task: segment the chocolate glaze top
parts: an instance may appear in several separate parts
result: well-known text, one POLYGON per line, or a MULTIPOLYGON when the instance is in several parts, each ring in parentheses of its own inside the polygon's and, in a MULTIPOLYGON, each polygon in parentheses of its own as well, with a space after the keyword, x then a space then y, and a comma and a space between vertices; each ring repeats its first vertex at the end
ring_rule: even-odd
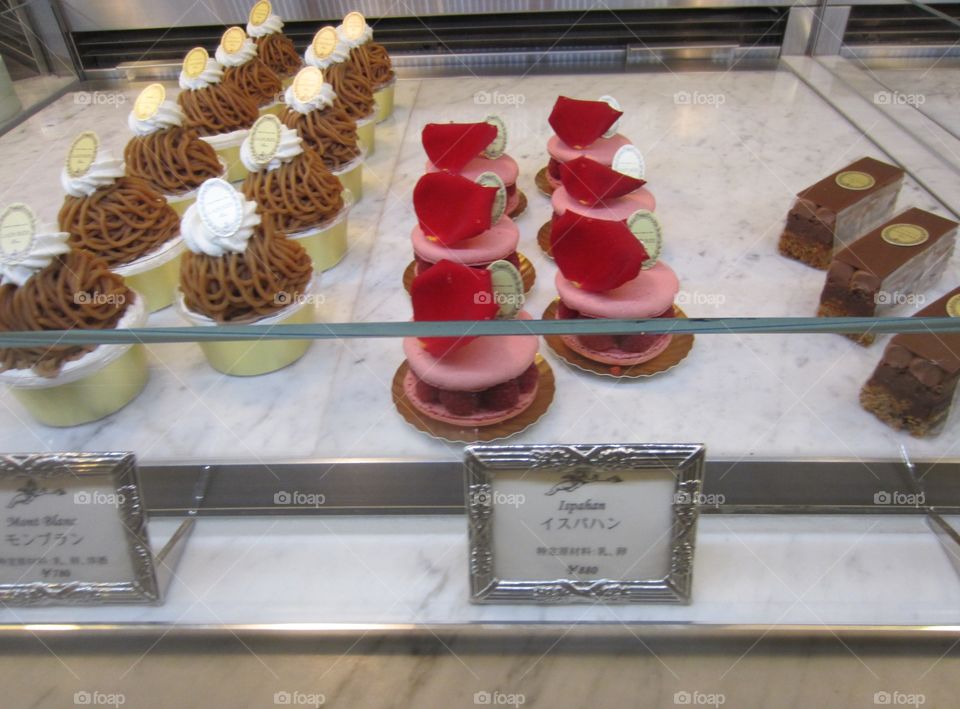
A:
POLYGON ((901 168, 887 164, 867 156, 856 161, 798 193, 798 199, 806 199, 838 213, 896 181, 902 179, 904 173, 901 168), (876 183, 868 189, 854 190, 841 187, 836 181, 837 176, 848 171, 862 172, 872 176, 876 183))
POLYGON ((899 214, 835 254, 834 259, 848 264, 856 270, 869 272, 881 281, 911 259, 923 253, 936 244, 942 238, 954 236, 957 223, 921 209, 911 208, 899 214), (885 228, 898 224, 914 225, 922 228, 928 232, 929 236, 925 242, 910 246, 904 246, 888 243, 883 236, 885 228))
MULTIPOLYGON (((922 334, 897 334, 888 345, 888 349, 893 346, 905 347, 916 355, 925 359, 935 364, 951 374, 956 373, 960 368, 960 333, 933 332, 922 334)), ((957 287, 930 305, 915 313, 913 317, 948 317, 947 304, 953 297, 960 297, 960 287, 957 287)))

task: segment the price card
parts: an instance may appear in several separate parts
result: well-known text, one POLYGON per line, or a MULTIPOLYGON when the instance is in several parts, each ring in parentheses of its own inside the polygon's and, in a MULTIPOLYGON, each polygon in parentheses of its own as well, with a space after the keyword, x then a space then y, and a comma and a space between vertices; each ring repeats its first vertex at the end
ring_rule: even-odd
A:
POLYGON ((312 48, 315 55, 318 59, 324 59, 332 54, 337 45, 338 41, 335 28, 329 26, 321 28, 315 35, 312 41, 312 48))
POLYGON ((73 605, 130 602, 157 602, 161 595, 148 540, 134 455, 122 453, 104 454, 10 454, 0 459, 0 603, 30 605, 65 604, 73 605))
POLYGON ((475 603, 561 603, 584 602, 635 603, 690 603, 696 527, 704 461, 704 446, 696 444, 640 444, 636 445, 567 445, 470 446, 465 452, 466 504, 469 518, 471 598, 475 603))

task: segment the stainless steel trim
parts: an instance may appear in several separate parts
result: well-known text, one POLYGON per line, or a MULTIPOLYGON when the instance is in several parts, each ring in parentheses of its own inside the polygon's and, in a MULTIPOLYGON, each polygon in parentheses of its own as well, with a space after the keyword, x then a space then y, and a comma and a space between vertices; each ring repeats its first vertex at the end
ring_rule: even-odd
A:
POLYGON ((451 648, 495 651, 509 645, 514 651, 544 650, 560 646, 565 650, 602 654, 614 651, 636 651, 638 638, 664 649, 674 648, 687 653, 707 653, 732 643, 742 646, 746 642, 761 640, 779 646, 815 642, 835 647, 838 639, 849 645, 862 643, 875 651, 909 642, 916 647, 947 650, 960 639, 960 625, 785 625, 617 622, 611 623, 487 623, 419 624, 303 623, 202 625, 145 624, 47 623, 0 626, 0 649, 16 649, 20 652, 89 652, 89 647, 108 648, 114 651, 163 638, 165 651, 199 652, 222 643, 256 643, 257 651, 302 644, 313 652, 347 645, 355 652, 373 652, 402 643, 412 647, 449 652, 451 648))
POLYGON ((904 60, 920 58, 927 59, 937 59, 949 57, 960 57, 960 44, 948 45, 854 45, 844 44, 840 51, 840 55, 847 58, 864 60, 879 59, 887 59, 892 60, 891 68, 897 68, 896 60, 904 60))
MULTIPOLYGON (((192 464, 156 461, 139 463, 144 504, 152 516, 185 516, 196 508, 198 516, 262 515, 464 514, 463 463, 454 460, 370 459, 321 459, 298 461, 269 461, 261 464, 227 461, 192 464), (323 505, 296 505, 275 496, 283 492, 323 495, 323 505), (202 505, 198 510, 194 490, 204 475, 209 475, 209 485, 202 505)), ((900 461, 892 460, 743 460, 707 459, 702 492, 723 504, 699 507, 703 514, 923 514, 927 505, 945 515, 960 514, 960 458, 931 463, 915 461, 924 494, 924 507, 905 507, 882 503, 893 492, 914 490, 900 461)))
POLYGON ((812 33, 816 18, 814 8, 808 7, 791 7, 781 47, 781 56, 806 55, 811 42, 812 33))
POLYGON ((815 25, 813 43, 811 49, 811 55, 834 55, 839 53, 842 45, 845 32, 851 9, 849 5, 843 6, 825 6, 818 14, 818 20, 815 25))

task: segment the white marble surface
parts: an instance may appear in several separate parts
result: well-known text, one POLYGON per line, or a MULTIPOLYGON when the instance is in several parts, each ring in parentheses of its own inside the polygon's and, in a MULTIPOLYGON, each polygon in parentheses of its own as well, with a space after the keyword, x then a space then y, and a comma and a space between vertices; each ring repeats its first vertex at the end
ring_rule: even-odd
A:
MULTIPOLYGON (((680 275, 687 313, 698 316, 813 315, 824 274, 776 255, 776 241, 795 192, 861 155, 885 156, 875 144, 789 71, 611 75, 590 76, 588 95, 615 94, 627 109, 621 128, 647 155, 649 184, 666 230, 665 257, 680 275), (688 92, 692 103, 678 103, 675 93, 688 92)), ((667 374, 643 381, 611 381, 572 371, 544 348, 557 378, 557 398, 544 418, 515 441, 703 441, 716 456, 781 456, 898 457, 901 443, 918 459, 955 455, 957 416, 941 437, 923 442, 892 432, 858 407, 857 392, 879 357, 883 341, 865 350, 838 335, 700 336, 686 362, 667 374)), ((0 395, 0 451, 132 449, 145 459, 294 459, 315 456, 459 456, 460 447, 441 443, 409 428, 393 408, 388 385, 402 358, 399 341, 373 339, 315 343, 308 355, 289 369, 255 379, 228 378, 208 368, 198 348, 190 344, 151 346, 152 376, 145 392, 122 412, 97 423, 61 431, 33 424, 6 391, 0 395)), ((490 92, 511 133, 508 151, 521 163, 520 186, 530 198, 528 212, 520 217, 521 246, 540 274, 527 306, 537 316, 553 298, 553 266, 535 246, 536 229, 549 217, 549 202, 535 191, 533 174, 546 163, 547 115, 557 93, 584 94, 585 77, 547 76, 399 81, 396 116, 378 128, 378 149, 366 172, 366 196, 351 216, 351 250, 343 264, 322 277, 326 302, 317 309, 321 321, 409 319, 410 306, 399 279, 411 256, 408 235, 414 221, 410 193, 424 166, 419 131, 428 120, 480 120, 493 109, 474 100, 476 92, 490 92)), ((0 179, 0 201, 26 200, 52 220, 61 200, 56 178, 67 144, 79 130, 95 127, 109 146, 119 151, 128 137, 123 123, 136 89, 83 105, 68 95, 0 140, 7 167, 0 179)), ((898 204, 945 211, 937 201, 908 178, 898 204)), ((151 324, 179 324, 171 311, 151 317, 151 324)), ((953 284, 946 277, 931 297, 953 284)), ((957 260, 949 270, 956 281, 957 260)))
MULTIPOLYGON (((444 624, 525 622, 630 624, 640 622, 784 625, 960 625, 960 580, 939 543, 920 518, 884 516, 706 516, 701 516, 694 571, 693 603, 688 606, 631 606, 596 604, 556 606, 472 605, 468 600, 466 519, 459 517, 413 517, 201 519, 188 543, 166 602, 160 607, 46 608, 7 608, 0 610, 0 624, 86 622, 205 624, 313 623, 346 624, 444 624)), ((151 522, 150 534, 158 540, 171 532, 172 519, 151 522)))

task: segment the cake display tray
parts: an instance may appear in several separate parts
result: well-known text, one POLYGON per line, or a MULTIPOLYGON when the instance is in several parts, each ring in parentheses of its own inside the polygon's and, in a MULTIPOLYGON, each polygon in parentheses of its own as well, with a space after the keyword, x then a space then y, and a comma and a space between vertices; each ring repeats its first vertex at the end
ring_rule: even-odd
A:
MULTIPOLYGON (((779 256, 775 245, 795 192, 863 154, 893 161, 796 73, 785 68, 775 71, 695 72, 591 75, 589 94, 619 96, 625 110, 620 129, 645 154, 647 187, 655 196, 664 239, 662 258, 681 279, 677 303, 689 317, 814 316, 824 274, 779 256), (798 121, 818 127, 816 131, 795 130, 798 121)), ((891 430, 859 407, 858 392, 879 358, 887 336, 865 349, 838 335, 717 334, 698 336, 695 351, 667 376, 651 377, 639 389, 555 365, 555 400, 536 426, 509 439, 518 442, 621 441, 694 441, 706 443, 708 456, 790 458, 815 454, 849 460, 900 459, 902 445, 916 461, 957 457, 955 417, 941 436, 921 441, 891 430)), ((461 447, 414 431, 395 410, 390 380, 404 359, 400 341, 392 337, 316 341, 304 358, 282 371, 246 381, 213 372, 194 343, 147 346, 151 377, 144 391, 121 412, 95 424, 57 430, 34 423, 7 391, 0 392, 0 450, 132 450, 144 460, 260 460, 380 455, 425 460, 457 458, 461 447)), ((419 133, 427 122, 480 120, 497 112, 509 128, 507 151, 520 164, 519 188, 528 196, 527 210, 517 218, 523 252, 538 275, 523 307, 539 314, 555 299, 555 266, 537 245, 537 229, 551 217, 550 200, 539 193, 534 179, 547 160, 548 114, 558 94, 584 94, 582 75, 514 76, 399 79, 394 117, 378 126, 378 150, 364 166, 364 199, 351 210, 348 252, 325 276, 313 306, 316 322, 408 322, 412 313, 401 275, 412 257, 409 235, 416 220, 410 194, 425 164, 419 133), (523 95, 512 103, 479 106, 475 96, 523 95)), ((42 221, 54 222, 59 204, 59 174, 67 147, 77 133, 95 126, 106 149, 118 154, 130 136, 125 120, 139 87, 119 86, 115 101, 82 103, 67 94, 0 138, 8 168, 0 177, 4 200, 32 203, 42 221)), ((914 205, 949 216, 949 211, 908 174, 896 208, 914 205)), ((150 326, 182 326, 175 313, 167 310, 150 316, 150 326)), ((935 297, 952 286, 944 279, 925 297, 935 297)), ((955 255, 947 272, 960 273, 955 255)), ((908 306, 893 314, 910 315, 908 306)))

